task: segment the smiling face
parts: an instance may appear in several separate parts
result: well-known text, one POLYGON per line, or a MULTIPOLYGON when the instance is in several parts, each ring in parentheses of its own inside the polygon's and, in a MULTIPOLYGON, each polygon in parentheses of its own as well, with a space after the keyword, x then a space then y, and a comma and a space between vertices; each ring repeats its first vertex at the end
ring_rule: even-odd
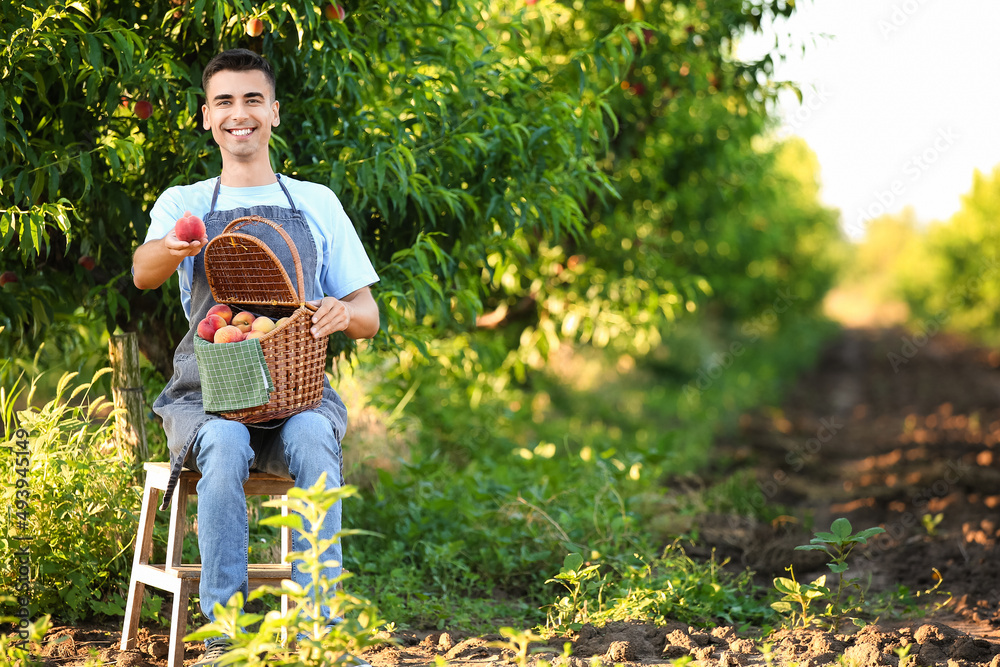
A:
POLYGON ((258 70, 236 71, 223 69, 212 76, 206 88, 206 103, 202 109, 205 129, 212 131, 213 137, 223 153, 223 160, 233 159, 239 162, 252 162, 258 160, 268 161, 268 145, 272 127, 279 126, 279 104, 274 98, 274 90, 264 73, 258 70))

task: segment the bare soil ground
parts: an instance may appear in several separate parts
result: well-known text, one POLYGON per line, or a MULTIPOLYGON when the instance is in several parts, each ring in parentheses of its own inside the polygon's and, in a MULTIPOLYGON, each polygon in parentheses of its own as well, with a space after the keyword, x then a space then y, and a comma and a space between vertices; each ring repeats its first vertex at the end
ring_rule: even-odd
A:
MULTIPOLYGON (((911 664, 1000 667, 1000 515, 1000 354, 941 334, 927 338, 894 329, 852 329, 831 345, 817 366, 803 378, 782 407, 743 416, 740 432, 719 443, 721 464, 694 483, 708 485, 740 470, 754 470, 763 500, 786 507, 788 516, 767 525, 727 516, 702 516, 699 549, 727 556, 736 567, 750 567, 767 583, 793 563, 799 581, 809 581, 825 571, 824 559, 793 548, 808 542, 813 530, 826 530, 835 517, 847 517, 856 529, 880 525, 888 531, 857 552, 847 576, 870 578, 869 598, 902 585, 914 593, 932 588, 941 577, 938 594, 925 596, 928 605, 906 617, 886 615, 864 628, 832 633, 814 629, 781 631, 769 637, 771 655, 765 655, 759 631, 722 627, 698 629, 678 624, 661 627, 640 623, 616 623, 600 628, 587 625, 574 636, 553 640, 538 658, 570 665, 587 665, 597 656, 606 664, 664 665, 688 655, 702 665, 796 664, 814 667, 846 661, 860 667, 883 665, 904 667, 896 651, 908 645, 911 664), (560 658, 565 641, 572 643, 572 658, 560 658)), ((500 635, 471 637, 447 632, 396 632, 396 644, 377 647, 364 656, 376 667, 434 664, 439 657, 459 666, 511 662, 514 654, 491 645, 500 635)), ((117 652, 118 628, 56 627, 49 636, 68 638, 46 649, 47 665, 80 665, 89 648, 97 649, 106 664, 164 667, 166 630, 143 630, 137 651, 117 652)), ((201 649, 192 642, 186 655, 186 665, 198 659, 201 649)))

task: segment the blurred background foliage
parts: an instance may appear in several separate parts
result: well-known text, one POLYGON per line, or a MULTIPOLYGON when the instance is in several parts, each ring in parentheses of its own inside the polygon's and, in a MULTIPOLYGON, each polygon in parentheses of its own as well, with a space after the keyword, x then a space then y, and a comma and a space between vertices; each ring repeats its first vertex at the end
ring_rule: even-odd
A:
MULTIPOLYGON (((579 552, 629 581, 645 568, 686 573, 691 565, 662 550, 678 536, 694 534, 701 510, 768 515, 753 502, 753 480, 736 478, 723 491, 696 498, 664 488, 667 477, 707 465, 715 437, 734 428, 740 413, 776 399, 836 330, 821 314, 823 300, 848 263, 850 248, 837 229, 837 212, 821 205, 817 160, 801 141, 775 139, 774 99, 782 86, 772 75, 777 52, 750 63, 734 56, 741 35, 795 9, 789 1, 479 0, 349 2, 344 21, 328 18, 323 6, 297 0, 189 0, 26 2, 0 9, 0 199, 0 353, 0 386, 14 387, 25 372, 42 398, 66 368, 90 379, 105 362, 109 331, 138 331, 149 403, 169 374, 173 347, 187 328, 173 279, 160 290, 140 292, 131 284, 131 252, 145 239, 149 208, 164 188, 217 175, 221 162, 200 122, 200 69, 220 49, 241 46, 263 53, 276 67, 283 122, 272 143, 275 170, 328 185, 340 196, 382 279, 374 290, 383 313, 383 332, 357 353, 343 338, 332 343, 330 373, 352 411, 349 474, 363 484, 362 506, 347 509, 348 524, 382 533, 382 538, 355 538, 344 558, 387 618, 422 627, 475 626, 499 615, 537 621, 566 552, 579 552), (264 34, 249 38, 244 26, 251 17, 263 20, 264 34)), ((727 580, 712 565, 690 580, 713 595, 686 620, 704 622, 715 611, 759 623, 772 612, 745 596, 746 580, 727 580)), ((114 612, 123 571, 102 585, 102 608, 73 603, 76 616, 114 612)), ((651 598, 693 595, 680 581, 650 576, 651 598)), ((151 423, 152 454, 166 456, 160 431, 151 423)), ((39 490, 48 454, 33 462, 39 490)))

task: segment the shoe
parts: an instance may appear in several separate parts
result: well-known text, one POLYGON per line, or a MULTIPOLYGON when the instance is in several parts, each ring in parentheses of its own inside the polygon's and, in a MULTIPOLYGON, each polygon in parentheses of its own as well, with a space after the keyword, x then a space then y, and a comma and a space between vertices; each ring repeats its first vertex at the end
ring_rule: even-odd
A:
POLYGON ((229 641, 217 641, 208 647, 200 660, 190 667, 214 667, 227 651, 230 647, 229 641))

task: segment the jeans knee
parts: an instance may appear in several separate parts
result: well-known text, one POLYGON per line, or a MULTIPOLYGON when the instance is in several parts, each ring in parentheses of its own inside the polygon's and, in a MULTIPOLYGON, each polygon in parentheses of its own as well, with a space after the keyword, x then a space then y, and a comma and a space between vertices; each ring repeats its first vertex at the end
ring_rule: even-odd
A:
POLYGON ((215 474, 238 474, 244 482, 249 474, 249 468, 254 456, 247 427, 240 423, 227 420, 211 420, 199 429, 194 449, 195 462, 202 475, 215 474))
POLYGON ((304 412, 290 418, 281 431, 281 439, 288 465, 293 474, 304 465, 327 469, 331 468, 339 473, 341 458, 341 446, 328 419, 314 412, 304 412))

